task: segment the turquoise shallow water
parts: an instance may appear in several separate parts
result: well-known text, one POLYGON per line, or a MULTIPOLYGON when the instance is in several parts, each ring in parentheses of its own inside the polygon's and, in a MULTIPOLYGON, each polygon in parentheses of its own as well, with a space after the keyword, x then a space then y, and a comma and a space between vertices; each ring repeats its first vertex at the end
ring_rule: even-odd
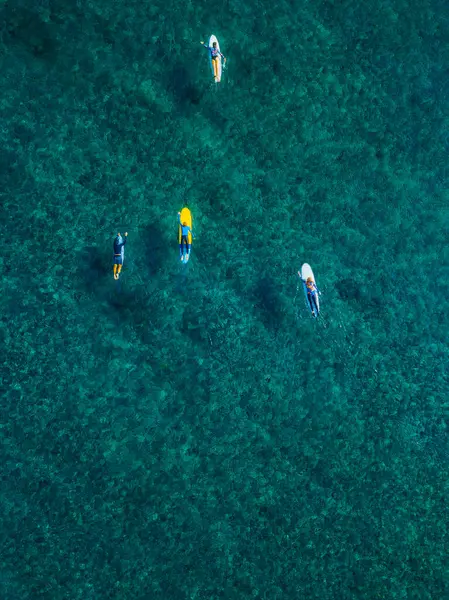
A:
POLYGON ((448 381, 448 223, 447 160, 449 148, 448 8, 442 1, 222 3, 213 11, 204 3, 147 2, 29 3, 17 1, 0 2, 2 73, 0 105, 2 151, 0 161, 3 232, 1 312, 3 351, 1 382, 0 597, 5 600, 147 599, 449 599, 447 502, 449 498, 448 381), (311 264, 322 292, 322 317, 311 320, 296 273, 303 261, 311 264), (229 64, 219 89, 212 87, 205 53, 198 41, 216 33, 229 64), (176 215, 185 203, 192 210, 196 235, 189 265, 179 264, 176 215), (112 242, 116 231, 129 231, 124 270, 119 284, 112 278, 112 242))

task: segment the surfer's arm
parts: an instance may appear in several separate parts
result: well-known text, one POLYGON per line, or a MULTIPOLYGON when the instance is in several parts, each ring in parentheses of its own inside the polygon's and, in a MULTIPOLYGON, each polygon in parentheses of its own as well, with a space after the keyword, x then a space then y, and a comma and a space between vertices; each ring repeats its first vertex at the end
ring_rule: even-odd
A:
MULTIPOLYGON (((122 237, 122 242, 119 244, 113 247, 117 247, 119 250, 120 251, 122 247, 126 244, 128 233, 127 231, 124 235, 126 237, 122 237)), ((118 235, 120 236, 120 232, 118 235)))

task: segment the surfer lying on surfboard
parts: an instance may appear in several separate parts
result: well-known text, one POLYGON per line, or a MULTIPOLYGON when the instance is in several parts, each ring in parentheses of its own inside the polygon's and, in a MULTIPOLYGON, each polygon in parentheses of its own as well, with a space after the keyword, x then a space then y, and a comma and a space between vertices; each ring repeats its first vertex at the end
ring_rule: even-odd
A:
POLYGON ((210 56, 212 64, 214 77, 214 81, 218 83, 220 80, 220 76, 219 57, 223 58, 223 66, 226 62, 226 57, 223 55, 218 47, 217 42, 213 42, 212 46, 206 46, 205 42, 201 40, 201 44, 205 46, 206 49, 210 52, 210 56))
POLYGON ((191 228, 186 221, 182 222, 181 219, 181 213, 178 211, 179 223, 181 230, 181 237, 179 245, 180 257, 181 261, 187 262, 189 258, 190 249, 191 245, 189 242, 189 232, 193 238, 193 233, 191 228), (184 258, 184 245, 186 250, 185 259, 184 258))
POLYGON ((125 238, 122 237, 120 233, 118 233, 114 241, 114 265, 113 269, 114 279, 118 280, 120 275, 121 270, 123 265, 124 257, 124 247, 126 243, 126 238, 128 235, 127 231, 125 234, 125 238))
POLYGON ((313 317, 316 310, 316 316, 320 315, 319 314, 319 306, 317 298, 317 295, 322 293, 318 289, 312 277, 307 277, 307 279, 303 279, 299 270, 298 274, 302 281, 305 285, 307 290, 307 297, 313 317))

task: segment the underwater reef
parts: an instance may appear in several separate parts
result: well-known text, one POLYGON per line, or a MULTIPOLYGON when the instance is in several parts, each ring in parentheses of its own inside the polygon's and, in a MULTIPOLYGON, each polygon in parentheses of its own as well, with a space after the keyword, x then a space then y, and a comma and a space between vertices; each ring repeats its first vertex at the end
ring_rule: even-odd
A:
POLYGON ((449 22, 447 5, 441 0, 242 3, 229 0, 214 8, 201 2, 93 0, 89 2, 2 0, 0 6, 1 96, 0 161, 3 244, 0 310, 3 355, 1 375, 0 599, 5 600, 220 600, 262 599, 353 600, 443 600, 449 598, 448 297, 448 98, 449 22), (297 271, 305 261, 311 265, 322 293, 320 319, 311 319, 297 271), (179 262, 177 213, 186 204, 192 212, 195 237, 188 265, 179 262), (202 41, 214 32, 228 61, 220 86, 214 86, 202 41), (112 278, 112 243, 117 232, 129 232, 120 280, 112 278))

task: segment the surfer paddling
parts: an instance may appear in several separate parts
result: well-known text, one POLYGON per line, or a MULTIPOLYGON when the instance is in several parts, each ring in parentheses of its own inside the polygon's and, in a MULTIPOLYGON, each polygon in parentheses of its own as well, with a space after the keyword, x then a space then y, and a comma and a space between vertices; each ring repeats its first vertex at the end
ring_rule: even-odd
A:
POLYGON ((224 60, 223 61, 223 67, 226 63, 226 58, 221 52, 218 45, 217 41, 213 41, 212 45, 208 45, 202 40, 201 43, 209 52, 213 71, 214 80, 217 84, 221 81, 221 68, 220 59, 224 60))
POLYGON ((307 278, 303 278, 301 271, 298 271, 298 275, 305 286, 307 295, 307 298, 312 314, 314 317, 319 315, 319 304, 318 295, 320 293, 314 280, 311 276, 307 276, 307 278))

